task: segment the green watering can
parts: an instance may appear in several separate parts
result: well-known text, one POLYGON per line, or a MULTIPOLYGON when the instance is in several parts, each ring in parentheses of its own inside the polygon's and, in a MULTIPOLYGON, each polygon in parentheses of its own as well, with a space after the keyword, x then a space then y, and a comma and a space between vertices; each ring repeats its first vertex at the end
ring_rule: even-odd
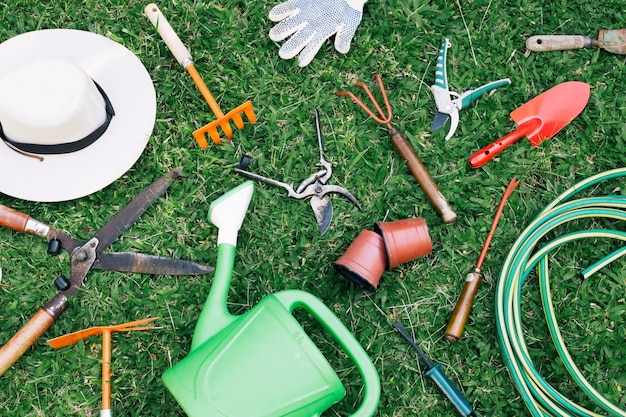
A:
POLYGON ((318 416, 345 396, 345 389, 334 370, 291 313, 298 307, 308 312, 328 331, 356 365, 364 383, 363 400, 353 416, 364 417, 374 415, 380 396, 380 380, 373 364, 364 350, 349 331, 321 300, 306 292, 298 290, 286 290, 267 296, 245 314, 236 316, 229 313, 226 302, 234 265, 237 236, 254 191, 254 184, 250 180, 231 190, 210 205, 209 219, 219 229, 217 259, 212 286, 196 326, 189 355, 164 373, 162 380, 189 417, 276 417, 280 416, 301 417, 318 416))

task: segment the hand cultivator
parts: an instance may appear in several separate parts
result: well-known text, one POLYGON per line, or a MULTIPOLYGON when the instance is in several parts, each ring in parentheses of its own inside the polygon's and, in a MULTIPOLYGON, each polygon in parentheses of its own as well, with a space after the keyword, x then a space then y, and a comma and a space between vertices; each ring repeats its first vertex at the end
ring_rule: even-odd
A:
POLYGON ((626 29, 585 31, 595 36, 529 35, 589 29, 589 23, 624 12, 619 0, 592 7, 580 0, 566 10, 536 1, 525 13, 497 4, 424 7, 406 13, 406 3, 357 0, 274 0, 270 2, 173 1, 163 6, 179 34, 154 2, 115 7, 103 1, 35 16, 45 1, 0 3, 0 14, 13 24, 0 26, 0 65, 0 264, 0 318, 4 324, 0 346, 0 415, 96 415, 110 417, 122 407, 133 413, 196 417, 457 416, 503 415, 624 417, 624 284, 626 252, 626 169, 624 109, 623 64, 626 53, 626 29), (376 132, 355 150, 348 139, 336 143, 356 184, 337 184, 338 156, 326 161, 320 114, 315 110, 315 134, 289 144, 306 109, 339 110, 376 132), (194 165, 184 196, 129 230, 182 173, 176 167, 135 195, 136 179, 179 162, 194 165), (362 71, 364 62, 375 63, 398 80, 390 101, 381 77, 329 87, 362 71), (99 33, 63 28, 14 33, 29 27, 46 27, 81 18, 99 33), (283 204, 254 204, 249 231, 242 228, 256 188, 283 204), (262 140, 202 151, 253 129, 262 140), (257 114, 242 89, 251 88, 270 124, 256 127, 257 114), (157 328, 156 319, 135 311, 144 308, 170 320, 159 333, 118 334, 157 328), (214 259, 215 268, 176 257, 183 252, 214 259), (167 74, 183 79, 194 97, 168 86, 167 74), (175 138, 183 131, 188 148, 191 134, 201 149, 178 149, 175 138), (483 298, 478 288, 491 274, 493 295, 483 298), (380 168, 381 145, 394 159, 393 166, 380 168), (182 127, 192 104, 198 104, 192 128, 182 127), (511 36, 511 16, 528 37, 511 36), (239 245, 252 252, 237 269, 239 245), (530 52, 591 48, 549 56, 530 52), (534 148, 558 134, 557 140, 533 153, 522 137, 534 148), (504 211, 512 209, 510 224, 497 225, 504 211), (110 206, 110 219, 97 217, 103 203, 110 206), (514 198, 518 177, 525 183, 524 194, 514 198), (153 137, 156 120, 172 119, 153 137), (535 214, 533 207, 547 197, 553 201, 535 214), (291 205, 289 197, 312 207, 315 224, 307 207, 291 205), (43 285, 28 265, 45 272, 43 285), (357 33, 361 19, 377 19, 357 33), (497 226, 508 232, 492 243, 497 226), (211 274, 210 279, 171 276, 211 274), (435 45, 425 60, 422 45, 435 45), (210 226, 215 226, 216 244, 211 244, 210 226), (448 141, 463 130, 464 141, 448 141), (410 114, 410 128, 400 114, 410 114), (119 178, 118 188, 104 190, 119 178), (269 153, 272 167, 262 166, 269 153), (224 91, 214 96, 207 86, 224 91))
POLYGON ((230 123, 232 120, 238 129, 243 129, 244 123, 241 113, 244 113, 250 122, 254 124, 256 121, 256 116, 253 110, 252 103, 248 101, 225 114, 221 110, 218 104, 202 79, 195 67, 191 55, 169 23, 159 9, 155 4, 148 4, 145 9, 145 13, 157 30, 162 38, 165 42, 172 53, 179 62, 189 73, 211 109, 218 119, 193 132, 193 135, 201 148, 207 148, 208 144, 206 138, 207 133, 210 136, 215 144, 220 144, 220 135, 218 130, 218 126, 230 141, 233 133, 230 123))
POLYGON ((369 116, 379 123, 387 126, 393 144, 406 162, 413 175, 445 223, 453 223, 456 219, 456 214, 451 208, 426 168, 404 136, 404 135, 391 125, 392 113, 380 75, 374 74, 378 82, 386 108, 387 114, 385 115, 383 111, 373 96, 367 85, 361 82, 357 82, 355 86, 362 87, 377 110, 380 117, 375 114, 361 101, 352 93, 348 91, 336 92, 338 96, 346 95, 350 96, 352 100, 365 110, 369 116))

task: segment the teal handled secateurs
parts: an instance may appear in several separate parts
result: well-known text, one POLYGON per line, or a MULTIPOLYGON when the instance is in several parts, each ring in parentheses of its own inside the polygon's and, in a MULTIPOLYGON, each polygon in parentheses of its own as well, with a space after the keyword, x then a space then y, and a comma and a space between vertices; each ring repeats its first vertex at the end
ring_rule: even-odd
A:
POLYGON ((461 94, 449 90, 447 78, 446 62, 447 56, 447 51, 451 46, 450 40, 446 38, 441 47, 436 61, 435 78, 435 82, 431 87, 436 103, 437 110, 431 126, 431 132, 435 132, 444 126, 449 118, 451 121, 450 128, 445 138, 447 141, 451 138, 457 129, 459 120, 459 110, 466 108, 483 94, 500 87, 509 85, 512 82, 508 78, 495 81, 484 85, 476 89, 467 91, 461 94))

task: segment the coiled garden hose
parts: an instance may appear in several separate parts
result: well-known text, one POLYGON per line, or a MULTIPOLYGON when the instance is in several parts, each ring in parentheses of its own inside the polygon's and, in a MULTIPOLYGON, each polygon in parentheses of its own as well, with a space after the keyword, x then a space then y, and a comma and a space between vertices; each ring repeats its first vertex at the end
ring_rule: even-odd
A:
MULTIPOLYGON (((615 239, 622 242, 626 242, 626 232, 608 229, 594 229, 570 232, 546 242, 545 236, 559 226, 578 219, 608 219, 614 221, 626 221, 626 196, 616 195, 571 199, 575 194, 601 182, 626 176, 626 168, 620 168, 595 175, 580 182, 564 192, 542 210, 518 238, 505 259, 497 284, 495 309, 498 335, 506 364, 517 388, 533 416, 600 416, 567 398, 553 387, 539 374, 530 357, 524 338, 521 308, 521 289, 529 275, 536 267, 543 307, 551 338, 562 361, 572 378, 591 400, 611 416, 626 416, 626 411, 611 403, 591 386, 574 363, 566 347, 557 322, 551 296, 549 277, 548 255, 565 244, 584 239, 599 238, 615 239)), ((626 243, 621 247, 582 271, 582 277, 587 278, 626 253, 626 243)))

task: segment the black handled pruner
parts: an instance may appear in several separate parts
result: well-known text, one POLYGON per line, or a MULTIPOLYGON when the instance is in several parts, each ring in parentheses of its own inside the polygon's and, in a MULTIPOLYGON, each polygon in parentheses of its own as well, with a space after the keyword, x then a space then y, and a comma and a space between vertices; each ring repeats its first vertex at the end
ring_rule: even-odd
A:
POLYGON ((345 188, 337 185, 327 185, 326 183, 332 175, 332 165, 324 159, 323 152, 323 144, 319 114, 316 109, 315 114, 316 129, 320 155, 320 162, 315 165, 323 168, 302 181, 298 187, 294 189, 293 185, 258 175, 247 170, 250 162, 250 156, 244 155, 235 171, 240 174, 252 179, 261 181, 271 185, 281 187, 287 191, 289 197, 297 199, 302 199, 311 198, 310 203, 319 227, 320 234, 323 235, 328 229, 332 220, 333 212, 333 205, 328 194, 335 193, 341 194, 355 204, 360 211, 361 206, 357 199, 345 188))

